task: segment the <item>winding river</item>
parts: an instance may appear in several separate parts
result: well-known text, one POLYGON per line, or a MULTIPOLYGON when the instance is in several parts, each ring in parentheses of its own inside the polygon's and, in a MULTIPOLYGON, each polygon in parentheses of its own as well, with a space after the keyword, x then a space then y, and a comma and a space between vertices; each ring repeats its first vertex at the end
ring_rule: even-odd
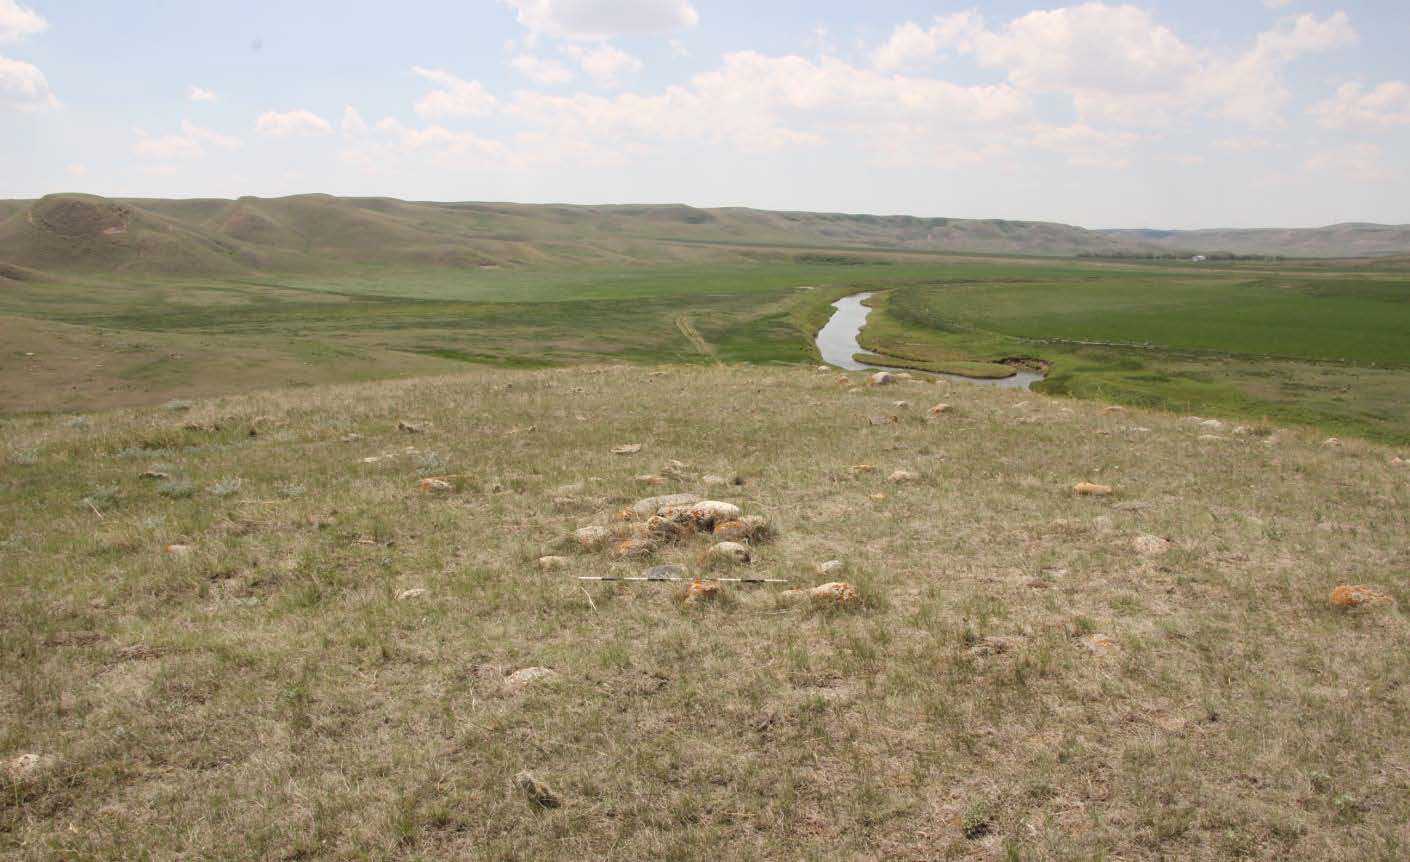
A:
MULTIPOLYGON (((863 302, 872 296, 870 291, 842 298, 833 304, 836 311, 817 336, 816 343, 823 360, 829 364, 844 370, 882 369, 883 367, 860 362, 855 359, 855 354, 867 352, 859 344, 858 337, 871 311, 863 302)), ((952 381, 1006 388, 1027 389, 1044 378, 1041 374, 1020 368, 1010 377, 995 379, 975 378, 943 373, 934 375, 952 381)))

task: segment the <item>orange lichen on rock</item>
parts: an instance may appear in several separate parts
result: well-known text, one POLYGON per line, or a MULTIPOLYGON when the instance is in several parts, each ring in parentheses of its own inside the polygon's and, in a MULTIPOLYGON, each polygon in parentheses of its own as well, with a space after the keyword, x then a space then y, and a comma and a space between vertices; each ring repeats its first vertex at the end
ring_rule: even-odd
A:
POLYGON ((1085 496, 1108 496, 1114 493, 1114 489, 1110 486, 1086 482, 1079 482, 1074 486, 1074 490, 1078 495, 1085 496))
POLYGON ((718 582, 695 580, 688 586, 685 598, 686 603, 694 604, 717 599, 723 590, 718 582))
POLYGON ((1394 599, 1390 596, 1371 587, 1362 585, 1339 585, 1331 591, 1330 602, 1335 607, 1347 609, 1375 606, 1385 606, 1394 604, 1394 599))
POLYGON ((860 603, 860 597, 856 588, 851 584, 844 582, 832 582, 812 588, 809 592, 809 596, 815 603, 833 605, 840 607, 852 607, 860 603))

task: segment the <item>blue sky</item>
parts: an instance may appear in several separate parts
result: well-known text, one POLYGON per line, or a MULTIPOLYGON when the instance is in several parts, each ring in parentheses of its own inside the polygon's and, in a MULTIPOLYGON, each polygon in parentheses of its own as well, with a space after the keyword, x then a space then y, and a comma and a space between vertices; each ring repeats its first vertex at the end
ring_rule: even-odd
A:
POLYGON ((1402 0, 1170 0, 1134 4, 1033 2, 707 2, 703 0, 480 0, 473 2, 0 0, 0 196, 27 197, 60 190, 138 196, 279 195, 314 191, 417 199, 682 203, 793 209, 1056 220, 1096 227, 1308 226, 1343 221, 1410 222, 1410 4, 1402 0))

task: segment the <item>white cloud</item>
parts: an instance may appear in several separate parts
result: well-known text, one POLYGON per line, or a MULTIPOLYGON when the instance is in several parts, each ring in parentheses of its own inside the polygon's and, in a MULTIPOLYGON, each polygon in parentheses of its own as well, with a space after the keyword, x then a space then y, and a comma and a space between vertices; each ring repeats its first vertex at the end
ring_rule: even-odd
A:
POLYGON ((86 165, 79 163, 74 163, 66 166, 66 173, 70 176, 76 178, 82 178, 88 174, 88 169, 86 165))
POLYGON ((42 72, 32 64, 0 56, 0 110, 32 111, 58 107, 59 103, 42 72))
POLYGON ((574 77, 573 72, 560 62, 530 54, 521 54, 511 60, 510 65, 517 71, 536 83, 547 86, 562 84, 571 81, 574 77))
POLYGON ((1081 121, 1088 124, 1112 123, 1152 127, 1168 125, 1194 112, 1211 113, 1253 126, 1277 126, 1290 95, 1282 81, 1282 68, 1298 58, 1353 43, 1357 36, 1344 12, 1321 18, 1307 14, 1288 19, 1259 35, 1245 52, 1224 57, 1191 45, 1141 7, 1090 2, 1079 5, 1028 13, 992 30, 973 11, 937 18, 929 29, 910 22, 898 27, 872 57, 877 69, 892 70, 928 64, 947 52, 971 55, 981 67, 1002 71, 1013 86, 1028 94, 1050 93, 1069 96, 1081 121))
POLYGON ((1304 167, 1310 171, 1330 173, 1341 178, 1355 182, 1376 183, 1394 179, 1396 175, 1385 163, 1384 150, 1377 144, 1357 143, 1316 153, 1305 161, 1304 167))
POLYGON ((503 0, 507 6, 515 10, 518 21, 533 34, 560 38, 597 40, 622 35, 660 34, 693 27, 699 22, 699 15, 689 0, 503 0))
POLYGON ((358 111, 350 105, 345 107, 341 122, 341 130, 345 135, 358 136, 366 134, 368 130, 368 125, 358 111))
POLYGON ((599 85, 608 86, 616 84, 622 76, 638 73, 644 66, 639 59, 610 45, 603 44, 590 49, 584 49, 573 46, 565 47, 565 53, 575 58, 585 73, 599 85))
POLYGON ((427 118, 444 118, 488 115, 495 107, 498 101, 477 81, 466 81, 444 70, 413 67, 414 73, 440 86, 417 101, 415 109, 418 114, 427 118))
POLYGON ((142 158, 164 161, 200 159, 205 155, 207 146, 225 150, 236 150, 242 145, 239 139, 218 133, 183 120, 180 134, 153 136, 141 129, 136 130, 138 139, 134 144, 134 152, 142 158))
POLYGON ((188 86, 187 96, 188 100, 194 102, 211 102, 216 101, 217 96, 213 91, 194 85, 188 86))
POLYGON ((1219 139, 1213 143, 1216 148, 1232 152, 1252 152, 1270 149, 1273 145, 1272 141, 1266 138, 1254 136, 1243 136, 1219 139))
POLYGON ((14 0, 0 0, 0 43, 10 43, 19 41, 26 37, 40 33, 47 29, 48 23, 44 18, 31 9, 21 5, 14 0))
POLYGON ((285 112, 268 111, 263 114, 256 121, 256 131, 265 136, 279 138, 297 136, 312 136, 332 133, 332 126, 323 118, 307 110, 298 109, 285 112))
POLYGON ((1263 4, 1266 8, 1273 9, 1281 9, 1290 5, 1293 0, 1263 0, 1263 4))
POLYGON ((438 125, 418 129, 409 127, 388 116, 375 125, 376 136, 341 152, 342 161, 371 173, 383 172, 395 166, 400 160, 413 157, 419 160, 427 159, 443 168, 467 170, 513 167, 518 162, 511 149, 501 142, 484 138, 468 132, 452 131, 438 125))
POLYGON ((913 22, 907 22, 896 28, 887 42, 876 51, 873 58, 876 66, 884 70, 894 70, 928 64, 944 49, 971 51, 974 38, 983 31, 983 20, 974 10, 945 16, 937 17, 930 28, 923 29, 913 22))
POLYGON ((1359 83, 1352 82, 1342 85, 1333 97, 1315 104, 1309 111, 1323 127, 1334 129, 1383 129, 1410 124, 1410 84, 1400 81, 1387 81, 1369 90, 1359 83))

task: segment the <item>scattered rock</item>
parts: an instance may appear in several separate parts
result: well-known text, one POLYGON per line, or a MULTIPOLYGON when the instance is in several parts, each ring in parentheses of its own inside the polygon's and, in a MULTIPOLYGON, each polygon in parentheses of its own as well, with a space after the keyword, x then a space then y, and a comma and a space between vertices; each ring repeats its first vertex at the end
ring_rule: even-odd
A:
POLYGON ((983 657, 988 656, 1001 655, 1009 652, 1022 643, 1022 637, 986 636, 968 650, 971 655, 983 657))
POLYGON ((751 537, 751 530, 740 520, 732 520, 718 523, 713 530, 715 538, 725 541, 736 542, 745 542, 751 537))
POLYGON ((748 564, 753 559, 750 549, 746 546, 737 542, 724 541, 717 544, 710 549, 708 553, 710 559, 735 564, 748 564))
POLYGON ((702 531, 712 530, 715 524, 739 519, 742 511, 738 505, 717 501, 700 501, 691 506, 689 512, 690 516, 702 531))
POLYGON ((1083 639, 1083 643, 1089 651, 1096 655, 1105 655, 1113 653, 1120 649, 1120 645, 1116 640, 1105 634, 1095 633, 1083 639))
POLYGON ((855 476, 857 475, 875 472, 875 466, 870 464, 859 464, 848 467, 848 473, 855 476))
POLYGON ((711 474, 702 476, 701 481, 704 486, 709 487, 725 486, 729 484, 728 479, 722 476, 711 474))
POLYGON ((689 540, 695 533, 694 522, 689 520, 685 521, 678 521, 663 517, 659 515, 654 515, 647 520, 645 526, 647 534, 662 544, 678 544, 689 540))
POLYGON ((170 478, 169 473, 162 471, 153 469, 147 470, 140 474, 139 478, 146 480, 166 480, 170 478))
POLYGON ((699 496, 692 494, 673 494, 646 498, 638 501, 631 506, 629 510, 636 518, 645 518, 660 512, 662 508, 677 506, 688 506, 702 501, 699 496))
POLYGON ((424 588, 412 588, 401 591, 396 597, 400 601, 412 600, 422 598, 428 594, 428 590, 424 588))
POLYGON ((1135 537, 1132 541, 1132 546, 1137 553, 1143 556, 1157 556, 1162 555, 1169 551, 1172 546, 1170 541, 1161 537, 1146 534, 1135 537))
POLYGON ((909 372, 899 372, 895 374, 896 379, 899 380, 911 381, 915 379, 914 375, 909 372))
POLYGON ((937 403, 927 410, 929 417, 937 417, 951 410, 951 406, 947 403, 937 403))
POLYGON ((1225 423, 1217 419, 1207 419, 1198 423, 1200 427, 1201 427, 1213 430, 1221 430, 1225 427, 1225 423))
POLYGON ((549 668, 536 666, 521 669, 511 674, 505 678, 505 685, 511 692, 519 692, 531 686, 554 681, 558 676, 557 672, 549 668))
POLYGON ((1325 440, 1322 445, 1329 448, 1338 448, 1342 446, 1342 441, 1338 438, 1332 437, 1325 440))
POLYGON ((415 434, 425 433, 426 429, 425 423, 420 424, 412 423, 403 420, 398 422, 398 430, 404 433, 415 434))
POLYGON ((165 553, 171 556, 178 557, 185 557, 194 552, 194 547, 186 544, 167 544, 164 549, 165 553))
POLYGON ((546 572, 550 572, 566 570, 570 564, 570 559, 560 556, 544 556, 537 559, 537 565, 540 571, 546 572))
POLYGON ((613 455, 629 455, 636 454, 642 451, 643 444, 639 443, 634 443, 615 446, 610 450, 613 455))
POLYGON ((854 586, 845 582, 833 582, 820 585, 809 590, 809 596, 813 603, 831 605, 844 608, 856 606, 860 601, 859 593, 854 586))
POLYGON ((835 378, 835 382, 839 385, 847 385, 851 382, 849 378, 844 375, 840 375, 835 378))
POLYGON ((658 548, 657 542, 646 536, 635 536, 618 541, 612 548, 612 556, 617 559, 642 559, 654 555, 658 548))
POLYGON ((13 782, 18 782, 38 777, 50 770, 57 765, 58 759, 52 756, 33 753, 23 753, 0 762, 0 771, 13 782))
POLYGON ((1125 412, 1125 408, 1123 406, 1115 405, 1109 405, 1103 408, 1102 413, 1107 414, 1111 414, 1125 412))
POLYGON ((1399 456, 1393 456, 1390 460, 1390 464, 1394 466, 1403 466, 1410 465, 1410 460, 1408 460, 1399 456))
POLYGON ((884 371, 879 371, 869 376, 868 380, 868 384, 874 386, 892 385, 896 383, 898 379, 895 374, 884 371))
POLYGON ((1331 591, 1330 602, 1333 606, 1345 609, 1349 609, 1373 606, 1389 606, 1395 603, 1393 598, 1387 594, 1368 586, 1360 585, 1339 585, 1331 591))
POLYGON ((688 570, 684 565, 674 564, 665 564, 652 567, 644 572, 643 576, 649 579, 668 579, 682 577, 686 574, 688 570))
POLYGON ((888 476, 890 482, 897 483, 908 483, 913 482, 919 479, 919 475, 914 472, 902 469, 898 469, 888 476))
POLYGON ((874 502, 884 502, 887 498, 887 494, 878 492, 873 494, 869 495, 869 499, 870 499, 874 502))
POLYGON ((1076 494, 1083 496, 1108 496, 1114 493, 1114 489, 1110 486, 1092 483, 1083 481, 1078 483, 1073 487, 1076 494))
POLYGON ((903 400, 899 400, 893 402, 892 406, 898 409, 909 409, 911 405, 910 401, 903 400))
POLYGON ((816 564, 814 570, 819 576, 828 577, 838 575, 845 571, 846 565, 843 561, 834 559, 816 564))
POLYGON ((892 415, 873 415, 868 417, 869 423, 874 426, 882 426, 899 424, 899 417, 892 415))
POLYGON ((1212 434, 1198 434, 1198 440, 1208 442, 1216 442, 1228 439, 1220 435, 1212 434))
POLYGON ((574 531, 573 537, 584 550, 592 551, 599 550, 605 547, 610 537, 610 532, 606 527, 598 526, 587 526, 574 531))
POLYGON ((532 805, 540 808, 555 809, 562 805, 562 801, 558 794, 537 778, 527 771, 522 771, 514 777, 514 785, 532 805))
POLYGON ((691 583, 687 589, 685 600, 686 604, 697 604, 715 600, 719 597, 722 591, 721 586, 718 582, 696 580, 691 583))
POLYGON ((418 484, 421 492, 432 494, 445 494, 454 492, 454 486, 448 481, 438 478, 423 478, 418 484))

